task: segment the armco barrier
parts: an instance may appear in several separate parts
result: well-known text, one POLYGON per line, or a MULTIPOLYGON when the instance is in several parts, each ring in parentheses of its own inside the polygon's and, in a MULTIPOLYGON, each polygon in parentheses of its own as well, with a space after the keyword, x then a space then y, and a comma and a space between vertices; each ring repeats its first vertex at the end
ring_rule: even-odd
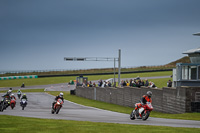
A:
POLYGON ((38 78, 38 76, 36 75, 29 75, 25 76, 12 76, 4 77, 0 77, 0 80, 5 80, 18 79, 25 79, 34 78, 38 78))

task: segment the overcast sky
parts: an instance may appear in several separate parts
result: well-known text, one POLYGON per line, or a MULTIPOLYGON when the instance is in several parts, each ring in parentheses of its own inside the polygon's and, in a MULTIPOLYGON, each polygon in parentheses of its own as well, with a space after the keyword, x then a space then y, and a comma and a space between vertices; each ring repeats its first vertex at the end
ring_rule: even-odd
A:
POLYGON ((200 36, 194 36, 191 34, 200 32, 200 0, 0 0, 0 70, 27 70, 60 69, 76 69, 99 68, 104 68, 113 67, 114 62, 68 62, 64 61, 64 57, 118 57, 118 49, 121 49, 122 63, 122 67, 146 66, 155 65, 163 65, 176 60, 184 56, 183 51, 200 47, 200 36))

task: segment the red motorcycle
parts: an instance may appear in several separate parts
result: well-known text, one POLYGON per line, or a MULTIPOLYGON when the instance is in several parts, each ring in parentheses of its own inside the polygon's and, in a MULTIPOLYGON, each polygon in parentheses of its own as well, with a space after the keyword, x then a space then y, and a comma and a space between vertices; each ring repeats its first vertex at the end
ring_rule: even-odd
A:
POLYGON ((53 108, 51 109, 51 113, 54 114, 56 112, 57 115, 62 107, 63 102, 62 99, 59 98, 56 103, 55 103, 53 108))
MULTIPOLYGON (((153 109, 153 107, 150 102, 148 102, 144 105, 142 105, 142 107, 138 109, 138 113, 136 113, 135 109, 132 111, 130 115, 130 119, 133 120, 137 118, 138 119, 147 120, 150 114, 150 113, 153 109)), ((137 105, 141 103, 136 103, 135 106, 139 106, 137 105)))
POLYGON ((12 98, 14 99, 11 99, 10 104, 12 110, 14 108, 16 103, 16 99, 12 98))

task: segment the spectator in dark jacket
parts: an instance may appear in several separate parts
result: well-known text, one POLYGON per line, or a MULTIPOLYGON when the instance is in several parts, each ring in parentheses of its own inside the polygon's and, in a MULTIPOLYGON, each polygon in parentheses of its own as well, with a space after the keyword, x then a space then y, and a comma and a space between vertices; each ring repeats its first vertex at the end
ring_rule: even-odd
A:
POLYGON ((145 86, 148 87, 149 85, 149 81, 146 79, 145 78, 146 83, 145 81, 145 86))
POLYGON ((167 87, 172 87, 172 81, 170 79, 167 83, 167 87))

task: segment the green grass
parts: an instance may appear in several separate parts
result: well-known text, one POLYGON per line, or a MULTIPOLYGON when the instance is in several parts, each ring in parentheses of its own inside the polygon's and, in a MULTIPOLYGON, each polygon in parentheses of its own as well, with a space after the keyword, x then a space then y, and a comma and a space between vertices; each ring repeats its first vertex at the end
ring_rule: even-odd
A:
MULTIPOLYGON (((21 89, 22 93, 33 92, 44 92, 44 88, 42 89, 28 89, 22 90, 21 89)), ((2 91, 0 91, 0 93, 6 93, 8 91, 6 90, 2 91)), ((19 90, 14 90, 11 92, 15 93, 19 90)))
MULTIPOLYGON (((69 76, 71 77, 65 76, 67 77, 49 77, 45 78, 27 79, 22 79, 4 80, 0 80, 0 88, 7 87, 19 87, 24 81, 25 85, 25 86, 42 85, 52 84, 63 83, 67 83, 71 80, 75 80, 77 76, 69 76)), ((155 72, 141 73, 125 74, 121 74, 121 78, 134 78, 138 76, 143 77, 163 76, 167 76, 172 75, 172 71, 165 71, 163 72, 155 72)), ((87 76, 89 81, 96 80, 100 80, 100 79, 104 80, 107 79, 112 78, 115 76, 113 75, 96 75, 94 76, 87 76)), ((118 76, 119 75, 116 75, 116 79, 118 76)), ((156 82, 155 84, 157 84, 156 82)))
POLYGON ((12 133, 10 132, 18 133, 22 133, 20 132, 27 133, 66 133, 64 132, 73 133, 108 133, 106 132, 113 133, 130 133, 134 132, 141 133, 147 132, 152 133, 158 133, 162 132, 163 133, 173 132, 190 133, 188 132, 199 133, 200 129, 196 128, 180 128, 172 127, 156 126, 136 125, 123 124, 103 123, 92 122, 80 121, 60 120, 50 119, 27 118, 25 117, 12 116, 0 115, 0 132, 3 133, 12 133))
MULTIPOLYGON (((130 114, 130 113, 133 109, 134 108, 121 106, 119 105, 113 104, 97 101, 84 98, 73 95, 70 95, 69 92, 63 92, 64 94, 64 98, 67 100, 80 104, 87 106, 90 106, 106 110, 108 110, 123 113, 130 114)), ((164 118, 176 119, 191 120, 196 120, 200 121, 200 113, 192 113, 176 114, 169 114, 163 113, 152 111, 151 113, 151 117, 164 118)), ((46 92, 52 95, 57 95, 61 92, 46 92)))

